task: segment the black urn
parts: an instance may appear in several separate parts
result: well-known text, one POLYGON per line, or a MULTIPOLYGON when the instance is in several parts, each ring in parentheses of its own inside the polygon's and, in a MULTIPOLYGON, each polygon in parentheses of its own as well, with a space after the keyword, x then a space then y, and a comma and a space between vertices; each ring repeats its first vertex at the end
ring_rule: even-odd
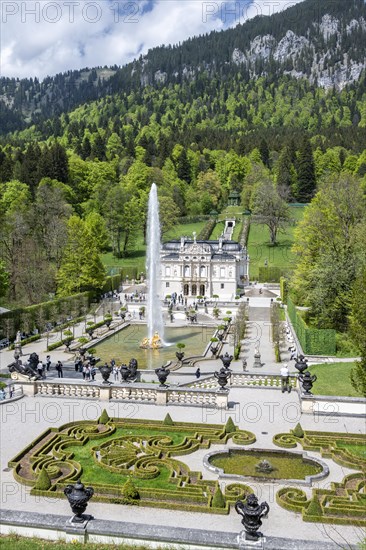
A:
POLYGON ((228 354, 228 352, 224 353, 226 354, 220 356, 220 358, 223 364, 224 368, 229 369, 230 367, 230 365, 233 359, 233 356, 228 354))
POLYGON ((134 358, 131 358, 129 362, 128 369, 129 367, 130 373, 130 379, 135 379, 137 374, 138 365, 138 361, 134 358))
POLYGON ((157 376, 160 383, 160 387, 166 387, 166 385, 165 383, 169 374, 170 374, 170 370, 168 369, 164 366, 155 369, 155 372, 157 376))
POLYGON ((111 382, 109 382, 109 378, 112 372, 112 367, 105 363, 105 364, 99 367, 103 380, 103 384, 111 384, 111 382))
POLYGON ((313 375, 308 371, 307 371, 303 374, 299 374, 298 377, 301 383, 304 390, 304 394, 307 395, 312 395, 311 390, 313 386, 313 383, 317 380, 317 376, 315 374, 313 375))
POLYGON ((91 340, 92 338, 93 340, 94 334, 94 329, 88 329, 87 332, 91 340))
POLYGON ((129 367, 125 364, 122 364, 120 370, 123 383, 124 382, 129 382, 130 380, 131 375, 131 371, 129 367))
POLYGON ((176 351, 175 354, 178 360, 178 361, 182 361, 184 357, 185 353, 184 355, 184 352, 176 351))
POLYGON ((218 373, 217 370, 214 374, 215 378, 217 379, 221 389, 223 390, 227 384, 229 379, 231 375, 232 374, 230 370, 225 368, 226 367, 222 367, 218 373))
POLYGON ((74 485, 69 485, 65 487, 64 492, 70 504, 73 513, 75 514, 71 521, 75 523, 80 523, 93 518, 89 515, 83 515, 86 509, 88 502, 94 494, 94 489, 91 487, 84 487, 84 486, 79 479, 74 485))
POLYGON ((219 349, 218 345, 216 345, 212 343, 210 348, 213 356, 216 357, 217 353, 218 353, 219 349))
POLYGON ((307 362, 304 356, 302 355, 300 355, 296 360, 294 367, 295 365, 295 367, 299 372, 301 375, 308 367, 307 362))
POLYGON ((261 535, 257 532, 262 524, 261 518, 267 515, 269 511, 269 505, 265 502, 258 504, 258 498, 253 494, 249 494, 245 502, 238 500, 235 505, 236 512, 242 516, 241 522, 244 527, 247 540, 257 541, 261 535))

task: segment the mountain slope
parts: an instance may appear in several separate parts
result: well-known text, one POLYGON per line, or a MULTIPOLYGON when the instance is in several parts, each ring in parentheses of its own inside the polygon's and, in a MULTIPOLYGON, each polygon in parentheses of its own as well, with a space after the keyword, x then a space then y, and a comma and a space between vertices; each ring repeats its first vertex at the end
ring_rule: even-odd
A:
POLYGON ((335 87, 340 90, 347 84, 360 81, 366 61, 366 7, 363 0, 351 0, 347 3, 342 0, 306 0, 281 13, 258 17, 232 29, 190 39, 178 46, 164 46, 152 49, 147 55, 123 67, 101 68, 73 71, 46 78, 42 83, 35 79, 0 78, 0 125, 2 134, 24 128, 31 123, 43 121, 51 117, 69 112, 78 105, 116 93, 138 92, 141 87, 150 86, 159 89, 166 86, 199 81, 203 75, 211 79, 232 80, 238 76, 245 81, 262 77, 275 81, 284 75, 308 79, 310 83, 327 89, 335 87))

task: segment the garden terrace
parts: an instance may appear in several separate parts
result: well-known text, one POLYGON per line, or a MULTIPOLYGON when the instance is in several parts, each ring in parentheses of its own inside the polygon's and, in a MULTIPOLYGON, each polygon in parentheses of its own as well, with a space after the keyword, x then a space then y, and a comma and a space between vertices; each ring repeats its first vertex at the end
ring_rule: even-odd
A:
POLYGON ((241 444, 252 444, 256 437, 250 432, 238 430, 230 420, 224 425, 196 424, 171 421, 169 414, 163 422, 146 420, 128 419, 100 419, 96 422, 82 421, 47 430, 8 463, 14 470, 14 477, 19 482, 32 487, 31 493, 37 495, 61 497, 65 486, 83 476, 83 482, 95 488, 95 499, 99 501, 214 513, 228 513, 230 505, 250 492, 250 488, 242 484, 232 484, 226 487, 225 496, 221 495, 217 480, 203 480, 201 472, 191 471, 185 463, 172 457, 188 455, 199 449, 208 449, 212 443, 225 443, 230 439, 241 444), (136 498, 132 499, 125 494, 124 485, 131 479, 136 489, 136 498), (40 477, 45 470, 50 482, 42 487, 40 477))

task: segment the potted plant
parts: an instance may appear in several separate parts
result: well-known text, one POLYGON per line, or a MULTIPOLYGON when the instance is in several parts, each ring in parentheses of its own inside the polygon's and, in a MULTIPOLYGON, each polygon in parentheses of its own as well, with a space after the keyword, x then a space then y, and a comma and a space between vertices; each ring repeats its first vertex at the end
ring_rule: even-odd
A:
POLYGON ((69 329, 68 329, 64 331, 63 335, 67 337, 63 339, 67 349, 69 349, 69 347, 73 340, 73 334, 71 330, 69 329))
POLYGON ((213 315, 217 320, 221 312, 219 308, 215 307, 214 309, 213 307, 213 315))
POLYGON ((185 344, 183 343, 177 343, 178 352, 177 350, 176 352, 176 356, 178 360, 178 361, 182 361, 184 357, 184 352, 182 351, 185 347, 185 344))
POLYGON ((211 343, 211 347, 210 345, 211 351, 212 353, 214 357, 215 357, 218 351, 218 341, 219 341, 217 337, 213 337, 210 339, 211 343))
POLYGON ((104 322, 108 329, 109 329, 112 322, 112 316, 110 314, 106 314, 104 318, 104 322))

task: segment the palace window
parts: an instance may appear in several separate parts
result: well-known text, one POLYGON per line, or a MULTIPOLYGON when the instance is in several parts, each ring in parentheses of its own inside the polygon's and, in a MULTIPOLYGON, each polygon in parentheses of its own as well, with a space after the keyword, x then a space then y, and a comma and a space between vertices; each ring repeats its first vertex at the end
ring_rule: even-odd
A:
POLYGON ((205 266, 201 266, 200 271, 200 276, 202 277, 206 277, 206 268, 205 266))
POLYGON ((165 270, 165 276, 170 276, 171 274, 171 269, 170 267, 166 267, 165 270))
POLYGON ((190 266, 186 266, 188 265, 184 266, 184 275, 185 277, 189 277, 190 275, 190 266))

